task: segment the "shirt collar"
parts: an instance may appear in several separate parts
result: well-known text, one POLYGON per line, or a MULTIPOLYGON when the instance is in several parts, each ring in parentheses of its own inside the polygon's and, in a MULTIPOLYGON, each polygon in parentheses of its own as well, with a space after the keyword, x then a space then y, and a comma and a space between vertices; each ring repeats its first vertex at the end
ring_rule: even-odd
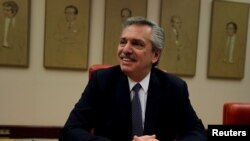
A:
POLYGON ((131 91, 134 86, 138 83, 140 83, 140 84, 145 92, 149 91, 148 90, 150 76, 151 72, 150 71, 142 81, 138 82, 133 81, 132 79, 128 77, 129 86, 130 90, 131 91))

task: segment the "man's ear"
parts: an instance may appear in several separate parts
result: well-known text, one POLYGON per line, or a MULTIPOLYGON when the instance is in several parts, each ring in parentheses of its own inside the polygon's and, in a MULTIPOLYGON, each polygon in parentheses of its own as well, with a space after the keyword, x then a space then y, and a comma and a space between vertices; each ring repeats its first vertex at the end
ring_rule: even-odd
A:
POLYGON ((161 50, 159 49, 157 49, 154 53, 154 57, 152 61, 152 63, 156 63, 159 59, 161 54, 161 50))

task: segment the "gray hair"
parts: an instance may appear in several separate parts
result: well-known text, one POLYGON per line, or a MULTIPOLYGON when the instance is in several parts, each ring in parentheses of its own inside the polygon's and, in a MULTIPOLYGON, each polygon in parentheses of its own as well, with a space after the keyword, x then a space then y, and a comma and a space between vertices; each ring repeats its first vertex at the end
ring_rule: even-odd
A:
POLYGON ((152 29, 152 33, 151 40, 153 48, 153 51, 158 49, 161 50, 162 50, 164 46, 165 34, 164 30, 157 24, 154 22, 143 17, 132 17, 128 18, 126 22, 124 24, 124 28, 128 27, 129 26, 134 24, 145 25, 150 26, 152 29))

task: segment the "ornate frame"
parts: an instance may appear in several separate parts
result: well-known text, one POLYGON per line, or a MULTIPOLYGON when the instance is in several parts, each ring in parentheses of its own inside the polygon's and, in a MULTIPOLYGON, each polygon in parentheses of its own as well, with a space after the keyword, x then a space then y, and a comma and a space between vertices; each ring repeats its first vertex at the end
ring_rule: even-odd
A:
POLYGON ((90 0, 76 0, 72 1, 66 0, 46 0, 46 7, 45 40, 44 62, 44 66, 47 68, 75 69, 87 69, 88 65, 88 54, 89 38, 90 4, 90 0))
POLYGON ((0 65, 5 66, 26 67, 30 66, 29 65, 29 38, 30 34, 29 29, 30 21, 30 0, 24 0, 20 1, 16 0, 0 0, 1 5, 2 9, 5 12, 0 12, 0 44, 0 65))
POLYGON ((211 78, 230 78, 239 79, 243 78, 244 74, 244 68, 246 51, 247 33, 248 29, 249 9, 249 4, 243 3, 214 0, 216 1, 213 1, 212 14, 211 24, 210 43, 209 55, 208 64, 208 69, 207 76, 211 78))
POLYGON ((194 76, 196 69, 197 46, 198 38, 199 22, 200 4, 200 0, 162 0, 161 7, 161 11, 160 22, 161 26, 165 29, 166 33, 166 39, 165 46, 162 53, 159 63, 159 67, 170 72, 178 75, 187 76, 194 76))

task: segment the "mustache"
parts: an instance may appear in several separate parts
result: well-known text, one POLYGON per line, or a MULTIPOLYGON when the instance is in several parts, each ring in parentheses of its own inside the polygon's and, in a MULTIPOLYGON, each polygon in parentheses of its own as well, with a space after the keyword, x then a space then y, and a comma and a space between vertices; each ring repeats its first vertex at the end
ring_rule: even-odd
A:
POLYGON ((136 58, 134 54, 128 53, 122 53, 119 57, 122 59, 128 59, 134 61, 136 60, 136 58))

